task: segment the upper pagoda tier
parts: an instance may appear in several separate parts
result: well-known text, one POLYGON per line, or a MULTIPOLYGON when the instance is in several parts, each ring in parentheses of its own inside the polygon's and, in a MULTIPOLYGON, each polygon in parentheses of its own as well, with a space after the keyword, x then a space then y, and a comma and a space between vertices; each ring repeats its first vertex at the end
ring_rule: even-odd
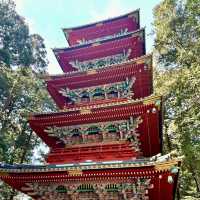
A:
POLYGON ((29 120, 30 126, 45 143, 52 148, 47 161, 51 163, 60 163, 81 162, 85 160, 118 160, 131 159, 143 156, 147 157, 152 156, 161 152, 162 145, 161 144, 161 123, 162 119, 161 110, 161 99, 158 97, 150 97, 139 101, 129 100, 119 102, 109 103, 102 105, 90 106, 80 110, 45 114, 36 114, 31 116, 29 120))
POLYGON ((121 36, 117 36, 113 38, 104 40, 98 42, 86 44, 81 45, 67 48, 53 49, 55 55, 61 67, 64 72, 77 71, 86 71, 96 69, 104 68, 109 66, 113 64, 117 64, 128 61, 128 60, 139 57, 145 54, 145 33, 144 29, 141 29, 121 36))
POLYGON ((139 29, 140 25, 139 16, 139 10, 136 10, 132 12, 118 17, 117 17, 101 21, 77 27, 71 28, 64 28, 63 30, 66 38, 70 46, 78 45, 83 44, 94 42, 101 40, 113 38, 114 37, 123 35, 129 32, 135 31, 135 30, 139 29))
POLYGON ((125 63, 112 65, 104 69, 99 69, 87 72, 76 72, 59 75, 46 76, 47 89, 57 104, 61 109, 66 108, 79 108, 87 105, 104 104, 111 101, 116 102, 120 100, 133 99, 138 99, 143 98, 152 94, 152 55, 147 55, 128 61, 125 63))

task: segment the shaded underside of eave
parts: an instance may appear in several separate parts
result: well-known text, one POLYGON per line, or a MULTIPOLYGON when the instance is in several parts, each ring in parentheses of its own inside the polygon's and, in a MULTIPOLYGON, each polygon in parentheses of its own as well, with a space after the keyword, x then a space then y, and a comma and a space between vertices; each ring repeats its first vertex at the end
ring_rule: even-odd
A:
POLYGON ((128 60, 124 62, 123 63, 110 65, 105 68, 93 70, 87 71, 73 71, 60 74, 51 75, 47 74, 41 77, 42 78, 45 80, 46 80, 47 83, 56 80, 68 78, 76 78, 84 76, 92 76, 90 75, 95 74, 97 75, 106 72, 111 72, 114 70, 118 70, 118 69, 126 67, 128 65, 138 65, 142 63, 144 64, 146 60, 150 59, 151 61, 151 66, 150 66, 152 69, 152 53, 145 55, 132 59, 128 60))
POLYGON ((97 104, 95 107, 91 106, 91 107, 86 106, 81 109, 70 110, 66 109, 67 110, 61 110, 60 112, 40 113, 34 113, 30 114, 29 121, 30 122, 37 120, 54 119, 61 116, 63 117, 74 116, 72 115, 78 116, 87 117, 87 115, 94 114, 96 113, 98 115, 100 111, 105 112, 105 110, 107 110, 115 108, 116 109, 124 107, 128 107, 132 106, 141 107, 138 109, 147 108, 148 106, 152 107, 155 103, 157 100, 161 100, 161 96, 152 96, 154 95, 147 97, 139 99, 133 100, 129 100, 114 102, 109 103, 101 105, 100 104, 99 108, 97 104), (87 112, 81 112, 83 111, 89 111, 87 112))

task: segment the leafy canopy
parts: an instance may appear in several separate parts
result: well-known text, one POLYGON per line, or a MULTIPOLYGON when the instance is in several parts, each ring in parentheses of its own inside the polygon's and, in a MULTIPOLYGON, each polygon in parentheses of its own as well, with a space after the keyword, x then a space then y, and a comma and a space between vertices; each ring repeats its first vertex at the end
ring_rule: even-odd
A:
POLYGON ((164 150, 167 152, 176 149, 179 154, 184 156, 177 193, 177 199, 200 199, 200 60, 199 56, 200 50, 200 0, 186 0, 182 1, 176 0, 163 0, 154 10, 154 32, 156 37, 155 42, 155 55, 158 67, 155 70, 155 89, 157 94, 164 95, 165 102, 164 121, 164 150))
MULTIPOLYGON (((20 163, 28 163, 32 161, 34 150, 41 142, 32 130, 31 130, 27 121, 28 117, 31 112, 38 112, 53 111, 54 106, 48 95, 44 82, 37 77, 42 73, 45 73, 47 64, 46 51, 43 38, 37 34, 30 34, 28 26, 24 18, 17 13, 15 9, 15 3, 11 0, 0 0, 0 78, 0 114, 1 118, 0 123, 0 162, 11 164, 20 163)), ((12 200, 18 193, 8 186, 2 183, 0 186, 0 200, 12 200)))

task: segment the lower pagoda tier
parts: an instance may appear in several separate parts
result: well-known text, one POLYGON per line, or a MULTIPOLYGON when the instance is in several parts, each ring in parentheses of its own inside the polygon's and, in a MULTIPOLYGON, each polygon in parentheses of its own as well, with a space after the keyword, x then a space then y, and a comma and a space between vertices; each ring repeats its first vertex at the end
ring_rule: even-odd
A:
POLYGON ((14 188, 30 196, 36 200, 97 200, 173 200, 175 192, 180 164, 180 160, 171 159, 169 155, 156 158, 158 160, 147 159, 132 161, 127 161, 93 162, 88 162, 76 164, 50 165, 41 165, 37 166, 27 165, 0 165, 0 178, 14 188))
POLYGON ((157 154, 161 152, 162 144, 161 138, 162 132, 161 124, 162 120, 161 97, 149 97, 141 100, 130 100, 114 103, 111 102, 105 105, 98 105, 100 106, 84 108, 84 110, 65 111, 56 113, 42 114, 35 114, 30 117, 29 122, 31 127, 51 149, 46 160, 49 163, 59 164, 57 163, 83 162, 86 160, 98 161, 135 159, 141 157, 149 157, 157 154))

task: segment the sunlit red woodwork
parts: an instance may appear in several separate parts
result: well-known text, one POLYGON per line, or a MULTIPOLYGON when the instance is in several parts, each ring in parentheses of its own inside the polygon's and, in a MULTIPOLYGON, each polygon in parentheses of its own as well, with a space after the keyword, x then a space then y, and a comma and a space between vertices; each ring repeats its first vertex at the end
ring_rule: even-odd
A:
POLYGON ((68 74, 60 75, 48 76, 46 81, 48 90, 50 94, 54 100, 61 109, 65 108, 82 107, 86 105, 91 105, 102 104, 111 101, 119 101, 119 99, 138 99, 146 97, 152 94, 152 66, 151 55, 147 56, 144 56, 137 59, 134 59, 125 63, 114 65, 109 67, 102 70, 97 70, 89 72, 76 72, 68 74), (92 89, 93 90, 97 88, 102 88, 104 93, 105 89, 110 90, 106 92, 103 98, 97 99, 90 97, 93 94, 86 96, 85 93, 86 90, 92 93, 92 89), (81 94, 80 101, 71 101, 70 95, 73 91, 77 97, 81 94), (115 88, 121 83, 125 82, 128 81, 127 87, 122 90, 115 88), (127 89, 126 94, 123 94, 123 90, 127 89), (68 93, 64 92, 68 90, 68 93))
MULTIPOLYGON (((53 49, 55 55, 63 71, 66 72, 80 70, 86 71, 90 69, 89 62, 95 63, 94 66, 99 61, 106 60, 104 59, 110 58, 110 60, 116 60, 117 57, 122 61, 127 61, 131 59, 139 57, 145 54, 145 42, 144 29, 131 32, 125 35, 118 37, 101 41, 94 43, 81 45, 67 48, 57 49, 53 49)), ((112 63, 112 61, 109 62, 112 63)))
MULTIPOLYGON (((146 100, 140 101, 128 100, 124 102, 113 103, 89 108, 87 110, 73 111, 45 114, 40 114, 32 115, 29 121, 31 127, 46 144, 53 149, 60 148, 63 157, 59 158, 55 151, 50 152, 48 162, 54 162, 58 163, 65 162, 81 162, 87 159, 92 160, 115 160, 118 156, 123 160, 135 158, 139 156, 149 157, 161 152, 161 115, 161 100, 158 98, 147 98, 146 100), (80 131, 87 131, 87 129, 93 126, 104 127, 108 125, 107 123, 116 124, 123 123, 131 119, 135 120, 139 118, 138 124, 132 127, 133 135, 136 131, 137 134, 133 142, 134 144, 126 138, 129 133, 125 132, 123 137, 116 137, 112 140, 105 138, 101 135, 107 131, 100 130, 94 134, 80 133, 81 140, 85 140, 87 142, 74 143, 67 143, 67 140, 72 140, 72 133, 73 129, 79 129, 73 134, 77 134, 80 130, 81 126, 86 126, 85 130, 80 131), (64 138, 59 137, 59 131, 63 131, 67 132, 66 136, 64 138), (82 138, 86 135, 90 135, 95 138, 82 138), (120 152, 125 145, 127 151, 120 152), (67 134, 71 134, 70 138, 67 137, 67 134), (109 145, 114 147, 109 149, 109 145), (102 136, 102 140, 98 138, 102 136), (63 146, 66 148, 62 150, 63 146), (120 153, 116 154, 118 150, 120 153), (110 143, 111 140, 114 143, 110 143), (108 149, 110 153, 107 153, 108 149)), ((119 135, 120 130, 118 130, 114 133, 119 135)))
POLYGON ((123 34, 123 32, 131 32, 135 30, 139 29, 140 25, 139 24, 139 9, 128 14, 113 18, 106 20, 77 27, 71 28, 64 28, 63 30, 66 38, 70 46, 77 45, 81 44, 85 42, 93 42, 98 39, 114 37, 117 35, 123 34))

